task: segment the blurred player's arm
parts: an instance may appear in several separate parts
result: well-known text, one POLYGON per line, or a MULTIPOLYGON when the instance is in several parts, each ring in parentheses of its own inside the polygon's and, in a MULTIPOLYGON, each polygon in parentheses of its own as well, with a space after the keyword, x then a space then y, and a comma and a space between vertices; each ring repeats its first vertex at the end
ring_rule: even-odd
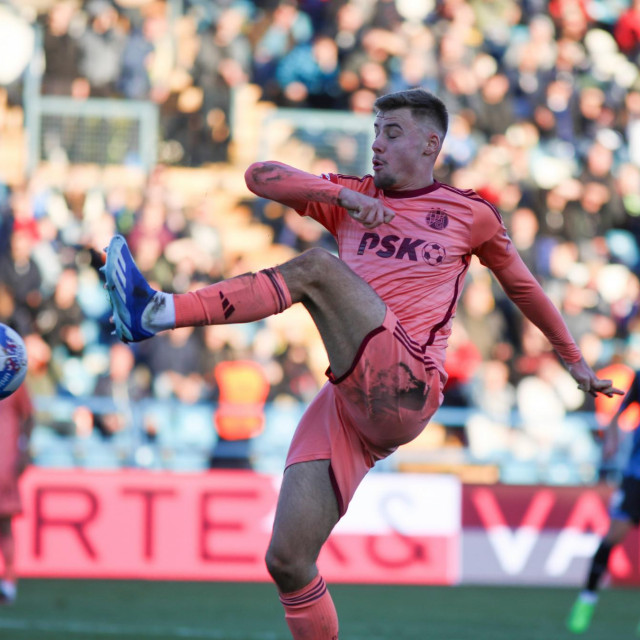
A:
POLYGON ((34 427, 34 408, 29 394, 25 385, 23 384, 16 393, 19 394, 18 400, 19 404, 19 430, 17 443, 18 453, 16 464, 16 473, 19 475, 23 473, 27 466, 31 463, 30 446, 31 435, 34 427))
POLYGON ((611 397, 615 394, 623 395, 622 391, 612 387, 612 381, 599 379, 589 365, 585 362, 560 313, 531 273, 519 255, 515 253, 507 265, 500 269, 492 270, 506 293, 528 319, 540 329, 566 364, 567 368, 577 382, 580 389, 593 395, 601 393, 611 397))
POLYGON ((34 422, 33 416, 30 416, 22 422, 18 443, 18 450, 17 471, 18 475, 22 474, 27 467, 31 462, 31 456, 29 444, 32 430, 33 430, 34 422))
POLYGON ((372 228, 391 221, 395 213, 378 200, 325 178, 316 176, 279 162, 270 161, 266 162, 256 162, 249 166, 245 173, 245 181, 249 189, 256 195, 273 200, 299 211, 304 211, 309 202, 323 203, 343 207, 352 218, 367 228, 372 228))
POLYGON ((617 452, 619 444, 619 418, 633 402, 640 402, 640 389, 639 372, 636 371, 630 387, 611 419, 604 433, 603 440, 603 458, 607 460, 611 459, 617 452))

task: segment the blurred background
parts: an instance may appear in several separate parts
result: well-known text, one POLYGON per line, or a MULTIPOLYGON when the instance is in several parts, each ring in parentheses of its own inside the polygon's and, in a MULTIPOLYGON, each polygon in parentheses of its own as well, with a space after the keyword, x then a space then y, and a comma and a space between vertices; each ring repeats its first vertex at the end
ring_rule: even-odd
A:
MULTIPOLYGON (((258 323, 176 330, 139 345, 125 346, 110 336, 109 305, 96 268, 112 233, 125 234, 140 268, 156 287, 177 293, 278 263, 314 245, 336 250, 332 239, 320 226, 277 204, 255 198, 244 186, 243 171, 255 159, 280 159, 311 172, 369 173, 373 101, 382 93, 419 86, 441 95, 453 116, 436 175, 438 180, 476 191, 500 210, 518 250, 563 315, 590 365, 624 385, 640 362, 640 328, 637 317, 640 288, 640 2, 620 0, 261 0, 109 0, 71 1, 23 0, 0 3, 0 320, 15 327, 25 338, 29 355, 28 389, 38 410, 30 448, 35 466, 50 468, 204 470, 213 467, 241 467, 279 474, 296 421, 325 379, 326 355, 308 314, 300 307, 258 323)), ((380 465, 382 471, 446 472, 472 483, 583 485, 617 477, 616 464, 602 466, 598 439, 616 402, 598 404, 579 391, 538 330, 526 323, 485 269, 474 260, 460 303, 448 352, 446 401, 425 433, 380 465)))

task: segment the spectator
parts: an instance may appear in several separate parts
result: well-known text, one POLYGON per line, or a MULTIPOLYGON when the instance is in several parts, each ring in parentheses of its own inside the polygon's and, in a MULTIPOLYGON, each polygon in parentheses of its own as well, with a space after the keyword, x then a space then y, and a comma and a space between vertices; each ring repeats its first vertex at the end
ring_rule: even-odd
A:
POLYGON ((40 271, 32 256, 32 252, 35 242, 32 230, 28 228, 14 228, 11 238, 11 250, 9 255, 0 256, 0 280, 9 292, 13 300, 13 317, 18 333, 23 334, 31 332, 39 308, 43 298, 41 290, 42 276, 40 271))
POLYGON ((117 95, 117 83, 121 72, 122 56, 126 42, 126 35, 121 26, 118 12, 109 0, 90 0, 86 6, 89 21, 86 29, 79 38, 80 58, 79 68, 82 76, 88 80, 92 96, 103 97, 111 97, 117 95))
POLYGON ((73 267, 67 267, 61 272, 52 297, 40 305, 36 322, 40 333, 44 337, 51 343, 58 344, 61 340, 61 335, 64 327, 70 324, 80 325, 84 318, 84 314, 78 300, 79 281, 77 269, 73 267))
POLYGON ((151 84, 148 70, 151 63, 151 55, 154 50, 148 26, 151 19, 147 19, 139 26, 135 26, 127 39, 122 52, 121 70, 117 80, 117 88, 124 97, 130 99, 145 99, 150 95, 151 84))
POLYGON ((44 36, 45 68, 42 83, 42 90, 45 94, 74 96, 79 98, 88 96, 90 89, 86 81, 80 77, 80 50, 76 33, 79 29, 81 16, 78 11, 76 3, 71 0, 54 3, 46 17, 44 36))
POLYGON ((313 36, 313 27, 310 17, 304 12, 299 10, 297 0, 282 0, 275 8, 265 11, 254 24, 250 38, 253 42, 253 68, 252 75, 255 81, 263 90, 263 98, 269 100, 279 93, 275 76, 278 63, 294 45, 310 42, 313 36))
POLYGON ((265 424, 264 406, 269 393, 269 383, 262 367, 253 360, 242 359, 222 362, 216 365, 214 372, 218 393, 218 402, 214 417, 215 426, 218 437, 210 461, 210 468, 252 468, 250 446, 253 439, 263 432, 265 424))
POLYGON ((620 48, 630 59, 634 59, 640 51, 640 0, 632 0, 630 7, 620 15, 614 26, 614 32, 615 38, 620 48))
POLYGON ((104 436, 108 437, 124 431, 131 431, 133 420, 133 405, 149 394, 148 378, 140 368, 136 369, 135 355, 130 347, 121 343, 113 343, 109 349, 109 363, 107 372, 97 378, 94 391, 94 395, 101 398, 110 398, 113 402, 113 410, 94 414, 94 421, 97 428, 104 436))
POLYGON ((283 101, 285 105, 300 107, 323 108, 328 109, 343 106, 342 94, 338 81, 338 49, 332 38, 318 35, 311 44, 300 44, 282 58, 276 70, 276 77, 283 90, 283 101))

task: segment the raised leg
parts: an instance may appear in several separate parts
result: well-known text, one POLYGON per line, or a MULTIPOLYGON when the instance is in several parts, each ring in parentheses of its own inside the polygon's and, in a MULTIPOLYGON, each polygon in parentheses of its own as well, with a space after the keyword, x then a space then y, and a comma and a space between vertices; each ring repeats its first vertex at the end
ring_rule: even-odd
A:
POLYGON ((110 242, 104 272, 113 310, 113 317, 116 333, 124 342, 133 342, 152 337, 157 331, 185 325, 221 324, 254 321, 282 311, 293 303, 300 302, 308 309, 322 337, 334 375, 340 376, 350 368, 365 336, 381 325, 387 312, 385 304, 372 288, 342 261, 323 249, 314 248, 275 268, 226 280, 194 292, 176 296, 152 290, 135 264, 123 237, 117 236, 110 242))

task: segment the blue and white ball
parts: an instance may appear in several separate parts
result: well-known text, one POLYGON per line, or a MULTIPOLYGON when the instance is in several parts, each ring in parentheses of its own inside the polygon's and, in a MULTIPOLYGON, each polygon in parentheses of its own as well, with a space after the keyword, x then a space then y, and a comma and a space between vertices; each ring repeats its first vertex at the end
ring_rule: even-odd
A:
POLYGON ((0 322, 0 400, 7 397, 17 390, 25 378, 27 371, 27 354, 25 344, 19 334, 9 327, 0 322))

